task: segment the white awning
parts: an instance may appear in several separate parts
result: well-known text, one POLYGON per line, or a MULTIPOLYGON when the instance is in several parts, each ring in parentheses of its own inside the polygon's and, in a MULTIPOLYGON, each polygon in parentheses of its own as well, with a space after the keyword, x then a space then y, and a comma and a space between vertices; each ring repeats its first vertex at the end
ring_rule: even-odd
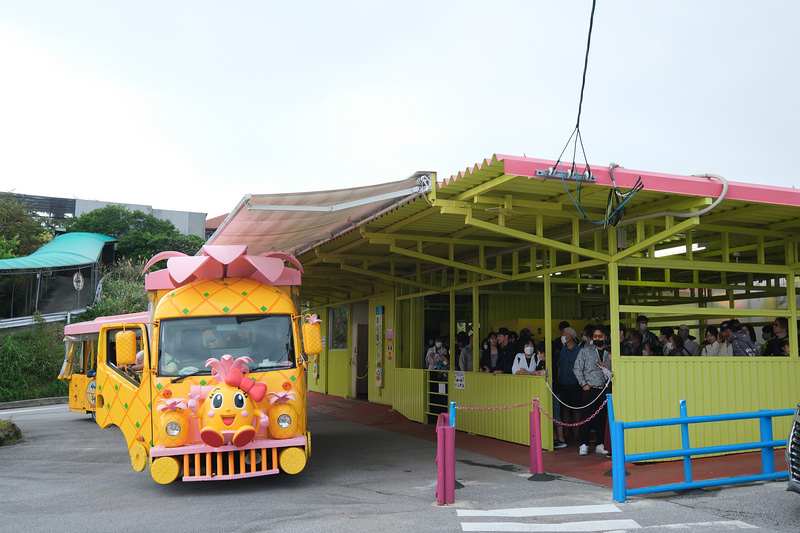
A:
POLYGON ((263 194, 247 194, 211 237, 207 243, 217 245, 248 244, 248 254, 257 255, 267 252, 282 251, 296 255, 307 248, 353 229, 380 213, 393 209, 429 191, 431 187, 430 173, 419 172, 408 178, 399 181, 357 188, 269 195, 263 194))

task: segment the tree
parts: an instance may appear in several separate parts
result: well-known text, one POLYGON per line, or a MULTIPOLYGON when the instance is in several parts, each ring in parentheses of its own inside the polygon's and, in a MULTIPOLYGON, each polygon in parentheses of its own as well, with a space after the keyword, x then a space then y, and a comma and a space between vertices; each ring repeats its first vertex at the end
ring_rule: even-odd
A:
POLYGON ((20 202, 11 196, 3 194, 0 198, 0 258, 20 257, 30 255, 52 238, 51 234, 44 228, 41 218, 26 205, 20 202))
POLYGON ((67 222, 67 232, 87 232, 103 234, 117 239, 116 249, 119 256, 131 259, 147 259, 160 252, 168 250, 180 251, 190 255, 195 254, 204 244, 203 239, 194 235, 186 236, 180 233, 169 220, 162 220, 138 210, 132 212, 119 205, 109 205, 84 214, 67 222))

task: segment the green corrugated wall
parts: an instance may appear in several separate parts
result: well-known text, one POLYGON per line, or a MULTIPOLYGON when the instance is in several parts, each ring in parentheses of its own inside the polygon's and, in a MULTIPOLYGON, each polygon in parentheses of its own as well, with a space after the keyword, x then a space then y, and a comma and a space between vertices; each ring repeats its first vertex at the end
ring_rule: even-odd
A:
MULTIPOLYGON (((528 403, 537 397, 543 410, 552 415, 552 399, 543 377, 534 376, 497 375, 468 371, 465 375, 465 390, 454 389, 452 372, 449 378, 450 401, 455 401, 458 407, 504 407, 528 403)), ((530 416, 533 406, 527 406, 510 409, 494 410, 472 410, 458 409, 456 416, 456 429, 525 445, 530 445, 530 416)), ((553 438, 552 423, 546 416, 541 415, 541 430, 543 449, 552 449, 553 438)))
MULTIPOLYGON (((750 412, 759 410, 794 409, 800 396, 800 360, 783 357, 759 358, 737 357, 621 357, 613 362, 614 377, 613 394, 615 416, 617 421, 635 421, 679 417, 679 400, 686 399, 689 416, 750 412)), ((760 441, 758 420, 690 424, 689 431, 692 447, 760 441)), ((667 428, 651 428, 625 431, 626 453, 642 453, 657 450, 669 450, 681 448, 680 425, 667 428)), ((774 418, 773 435, 775 439, 785 439, 790 429, 791 417, 774 418)))

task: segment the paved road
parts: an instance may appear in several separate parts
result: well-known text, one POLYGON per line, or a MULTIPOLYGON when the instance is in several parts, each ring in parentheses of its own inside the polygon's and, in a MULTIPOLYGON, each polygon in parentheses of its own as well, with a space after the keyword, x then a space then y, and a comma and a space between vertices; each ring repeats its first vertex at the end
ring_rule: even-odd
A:
POLYGON ((135 473, 130 466, 122 434, 114 428, 102 430, 87 416, 70 413, 65 404, 0 411, 0 417, 13 419, 26 435, 22 441, 0 448, 0 532, 137 531, 301 531, 305 532, 446 531, 631 531, 642 528, 652 531, 724 531, 759 528, 763 531, 790 532, 800 531, 800 496, 784 491, 785 483, 765 483, 719 490, 634 498, 623 504, 613 503, 610 489, 570 478, 541 482, 528 481, 528 469, 467 452, 457 451, 457 478, 464 486, 456 492, 456 505, 440 507, 435 504, 435 443, 311 412, 313 455, 305 471, 295 476, 284 475, 225 482, 155 484, 147 472, 135 473))

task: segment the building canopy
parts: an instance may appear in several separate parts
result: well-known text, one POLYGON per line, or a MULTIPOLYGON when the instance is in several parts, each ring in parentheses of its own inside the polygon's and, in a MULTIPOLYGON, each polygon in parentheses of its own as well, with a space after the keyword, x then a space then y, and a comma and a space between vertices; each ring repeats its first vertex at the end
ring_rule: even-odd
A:
POLYGON ((99 260, 104 247, 107 243, 114 242, 115 239, 101 234, 76 232, 59 235, 29 256, 0 260, 0 272, 7 274, 47 269, 57 270, 93 264, 99 260))
POLYGON ((383 186, 290 195, 259 195, 246 198, 221 226, 210 242, 221 244, 247 244, 254 253, 277 250, 296 254, 305 267, 303 298, 321 302, 362 298, 399 285, 403 294, 441 292, 512 282, 534 282, 543 276, 550 277, 565 290, 580 292, 591 299, 591 290, 602 290, 610 284, 608 265, 615 264, 615 275, 631 285, 630 294, 652 290, 651 281, 660 283, 662 288, 700 286, 725 288, 741 282, 751 287, 754 280, 772 280, 797 270, 800 233, 800 190, 734 182, 710 175, 682 176, 592 165, 592 179, 579 181, 559 174, 554 161, 515 156, 497 155, 439 183, 434 183, 431 192, 410 194, 391 201, 362 205, 349 212, 257 211, 254 204, 323 205, 376 194, 377 187, 398 189, 411 186, 418 176, 383 186), (617 216, 603 224, 612 206, 622 204, 617 216), (642 190, 629 194, 638 181, 642 190))

